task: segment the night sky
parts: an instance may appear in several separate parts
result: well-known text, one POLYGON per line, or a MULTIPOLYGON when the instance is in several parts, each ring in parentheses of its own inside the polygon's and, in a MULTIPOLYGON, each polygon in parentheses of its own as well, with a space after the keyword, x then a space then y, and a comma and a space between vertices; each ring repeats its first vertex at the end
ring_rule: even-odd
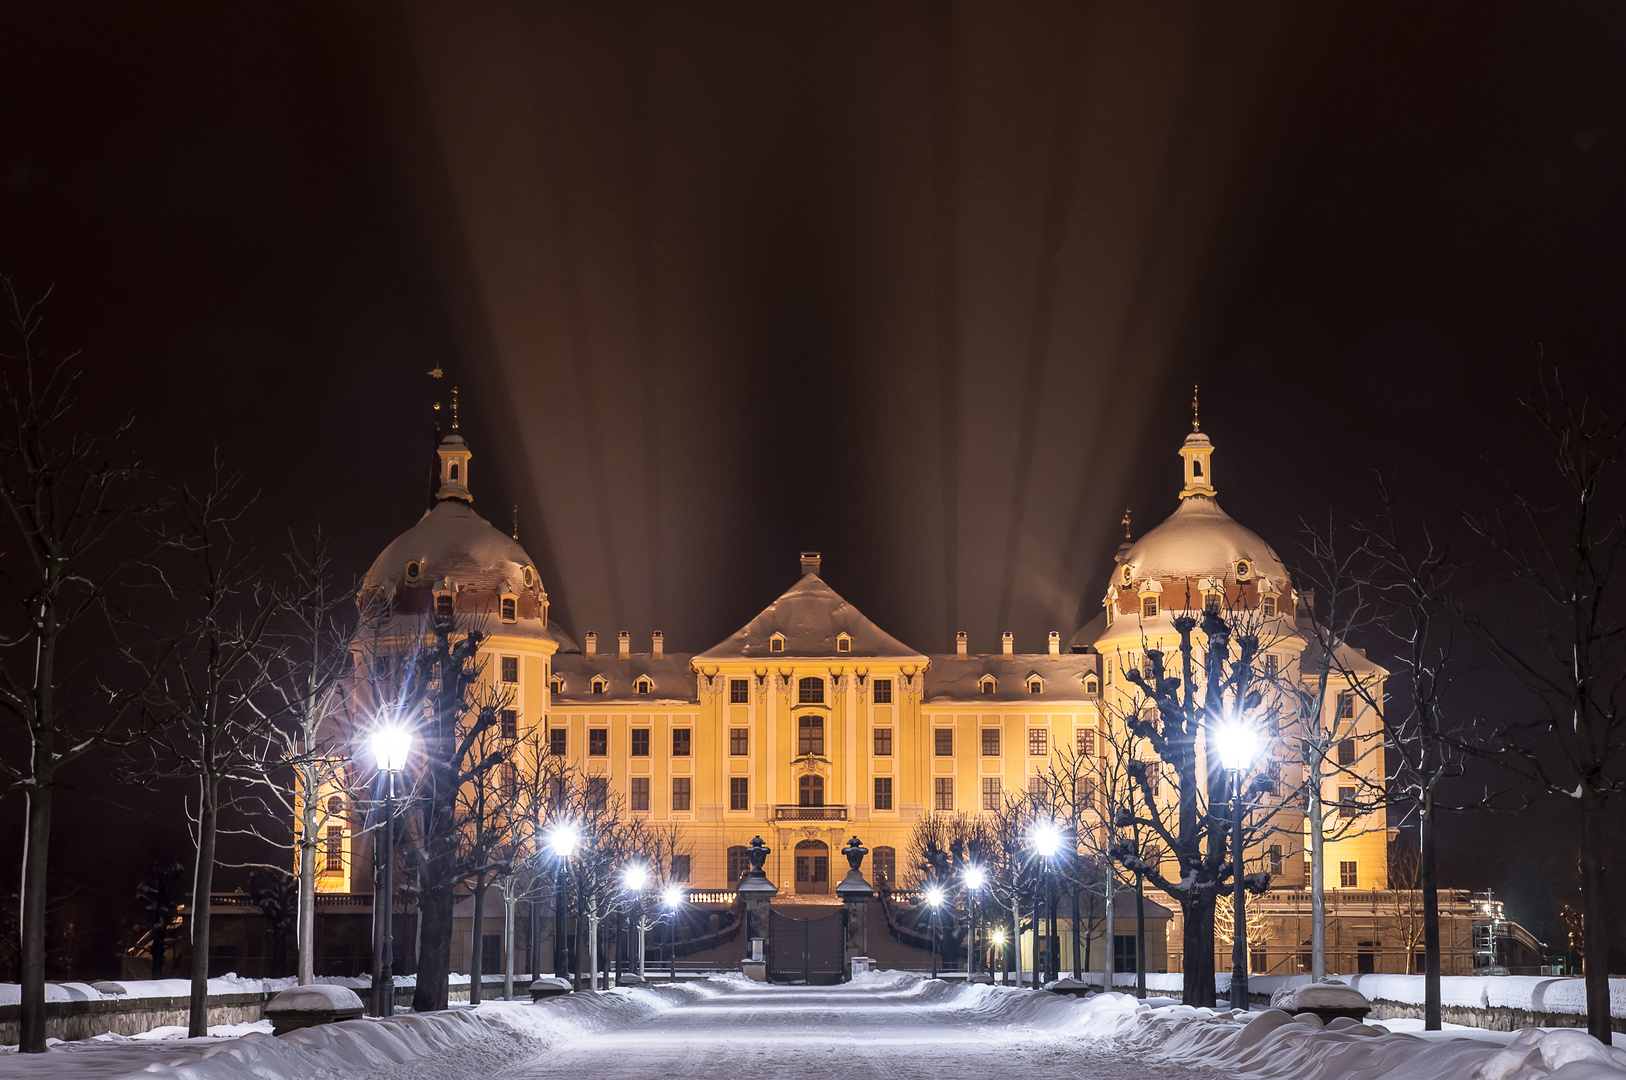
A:
MULTIPOLYGON (((894 635, 924 651, 947 651, 957 629, 988 651, 1007 628, 1025 652, 1097 611, 1126 504, 1139 534, 1173 509, 1192 384, 1200 383, 1221 505, 1292 559, 1301 515, 1371 510, 1378 470, 1447 533, 1501 498, 1491 463, 1522 479, 1542 464, 1513 394, 1533 382, 1538 344, 1572 382, 1620 405, 1626 306, 1626 14, 1617 4, 1388 4, 1340 4, 227 4, 11 4, 0 10, 0 267, 29 295, 51 288, 49 344, 81 351, 99 417, 136 413, 139 453, 167 479, 201 476, 214 446, 263 488, 256 526, 267 550, 320 524, 355 575, 423 509, 432 400, 459 383, 477 508, 505 530, 514 512, 564 626, 699 652, 729 634, 793 581, 798 550, 822 550, 826 580, 894 635)), ((1552 812, 1466 819, 1446 845, 1445 883, 1523 891, 1539 933, 1569 820, 1552 812)), ((56 884, 113 904, 151 853, 185 844, 161 813, 140 837, 84 839, 105 808, 79 792, 59 802, 56 884)), ((8 866, 23 804, 4 799, 8 866)))

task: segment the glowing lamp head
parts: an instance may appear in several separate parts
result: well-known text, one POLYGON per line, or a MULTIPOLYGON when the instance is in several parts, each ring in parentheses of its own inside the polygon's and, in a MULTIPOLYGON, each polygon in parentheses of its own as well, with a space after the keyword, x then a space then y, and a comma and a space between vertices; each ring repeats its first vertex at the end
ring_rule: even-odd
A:
POLYGON ((1048 858, 1052 857, 1060 850, 1062 839, 1060 831, 1052 824, 1044 823, 1038 825, 1033 829, 1031 838, 1034 849, 1041 857, 1048 858))
POLYGON ((941 905, 945 897, 943 891, 938 887, 934 885, 927 888, 925 894, 925 898, 928 904, 935 908, 941 905))
POLYGON ((571 823, 566 822, 555 826, 548 835, 548 848, 556 857, 569 858, 575 851, 580 841, 580 831, 578 827, 571 823))
POLYGON ((648 882, 648 868, 642 864, 632 864, 623 871, 622 878, 624 886, 628 889, 637 891, 645 888, 648 882))
POLYGON ((398 725, 386 725, 375 730, 371 736, 372 748, 378 768, 386 772, 398 772, 404 769, 411 746, 412 736, 410 730, 398 725))
POLYGON ((1214 747, 1224 768, 1235 771, 1245 770, 1251 766, 1258 749, 1258 737, 1253 727, 1233 717, 1221 723, 1213 731, 1214 747))
POLYGON ((667 886, 662 893, 662 898, 664 906, 670 909, 676 909, 681 905, 683 898, 682 890, 675 886, 667 886))
POLYGON ((995 945, 1003 945, 1005 941, 1005 931, 997 929, 992 932, 992 940, 995 945))
POLYGON ((982 867, 973 865, 966 868, 964 875, 966 884, 970 889, 981 889, 987 882, 987 873, 982 867))

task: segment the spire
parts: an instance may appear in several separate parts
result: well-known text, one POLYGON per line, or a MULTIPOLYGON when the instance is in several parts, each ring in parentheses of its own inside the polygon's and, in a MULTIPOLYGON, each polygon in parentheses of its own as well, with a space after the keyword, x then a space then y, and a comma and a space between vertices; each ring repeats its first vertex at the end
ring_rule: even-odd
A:
MULTIPOLYGON (((434 494, 435 503, 451 499, 472 503, 468 476, 469 464, 472 454, 459 431, 458 400, 458 388, 454 386, 451 392, 451 431, 438 439, 436 450, 438 460, 438 486, 434 494)), ((438 367, 429 372, 430 376, 439 379, 443 373, 438 367)), ((515 530, 517 539, 517 506, 515 516, 515 530)), ((440 403, 436 402, 434 408, 438 414, 440 403)), ((435 434, 440 435, 438 419, 435 434)))
POLYGON ((1115 555, 1115 564, 1121 565, 1125 559, 1132 545, 1132 536, 1130 527, 1131 519, 1131 510, 1126 506, 1121 523, 1124 528, 1124 538, 1115 555))
POLYGON ((513 504, 513 521, 512 538, 517 541, 519 539, 518 534, 519 529, 518 524, 518 504, 513 504))
POLYGON ((1194 433, 1200 432, 1199 411, 1199 386, 1195 383, 1193 388, 1192 409, 1193 416, 1192 425, 1192 429, 1194 433))
POLYGON ((1132 539, 1131 526, 1131 509, 1126 507, 1121 523, 1124 528, 1124 540, 1128 541, 1132 539))
POLYGON ((459 388, 454 385, 451 391, 451 430, 456 433, 459 429, 458 402, 459 388))

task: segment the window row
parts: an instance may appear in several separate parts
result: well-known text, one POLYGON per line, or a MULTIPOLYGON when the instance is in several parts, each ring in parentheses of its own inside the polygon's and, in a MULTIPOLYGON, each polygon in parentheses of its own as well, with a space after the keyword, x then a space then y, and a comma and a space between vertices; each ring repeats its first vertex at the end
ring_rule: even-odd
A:
MULTIPOLYGON (((797 717, 797 757, 823 757, 825 753, 825 718, 812 713, 797 717)), ((1049 728, 1033 727, 1027 731, 1027 751, 1030 756, 1048 756, 1051 748, 1049 728)), ((933 754, 938 757, 954 757, 954 728, 938 727, 933 730, 933 754)), ((729 727, 729 755, 737 757, 750 756, 750 728, 729 727)), ((995 757, 1002 755, 1003 731, 999 728, 984 728, 980 731, 982 756, 995 757)), ((878 727, 873 730, 873 752, 875 756, 892 756, 894 752, 894 732, 892 727, 878 727)), ((687 757, 693 753, 692 728, 672 728, 672 756, 687 757)), ((650 756, 651 729, 639 727, 630 731, 630 755, 634 757, 650 756)), ((588 756, 608 756, 608 728, 588 728, 588 756)), ((1075 733, 1077 755, 1094 758, 1097 751, 1096 731, 1079 728, 1075 733)), ((548 730, 548 750, 551 755, 564 756, 568 749, 567 729, 555 727, 548 730)), ((517 737, 518 723, 517 710, 502 710, 502 737, 511 740, 517 737)), ((1354 745, 1352 739, 1339 746, 1340 765, 1353 763, 1354 745)))
MULTIPOLYGON (((1028 754, 1032 756, 1046 756, 1050 753, 1049 728, 1033 727, 1028 729, 1028 754)), ((1002 728, 981 728, 981 756, 996 757, 1002 754, 1002 728)), ((950 727, 939 727, 934 729, 934 754, 938 757, 954 757, 954 729, 950 727)), ((1079 753, 1085 753, 1086 743, 1089 748, 1089 754, 1093 756, 1094 732, 1080 730, 1078 734, 1079 753)))

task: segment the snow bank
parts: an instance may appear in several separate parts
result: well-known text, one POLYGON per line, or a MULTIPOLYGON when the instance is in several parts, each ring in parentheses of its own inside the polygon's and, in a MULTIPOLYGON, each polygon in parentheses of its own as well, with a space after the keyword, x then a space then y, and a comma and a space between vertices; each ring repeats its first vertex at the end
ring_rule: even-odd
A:
MULTIPOLYGON (((189 979, 163 979, 159 980, 122 980, 92 984, 77 982, 46 983, 47 1002, 187 998, 192 990, 189 979)), ((229 973, 208 980, 208 992, 211 996, 239 994, 274 994, 298 985, 294 977, 271 979, 245 978, 229 973)), ((317 977, 316 984, 346 987, 360 992, 371 988, 370 975, 349 977, 317 977)), ((0 983, 0 1006, 21 1004, 20 984, 0 983)), ((396 975, 393 982, 397 988, 415 986, 415 975, 396 975)), ((451 986, 468 986, 470 975, 453 973, 447 977, 451 986)))

